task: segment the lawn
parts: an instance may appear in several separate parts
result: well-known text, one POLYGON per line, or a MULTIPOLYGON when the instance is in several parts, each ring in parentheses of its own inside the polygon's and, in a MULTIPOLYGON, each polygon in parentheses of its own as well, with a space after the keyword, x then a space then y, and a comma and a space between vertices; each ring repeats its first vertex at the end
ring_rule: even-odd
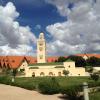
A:
MULTIPOLYGON (((18 86, 24 88, 31 90, 36 89, 36 88, 40 82, 42 82, 46 80, 48 81, 51 77, 33 77, 35 78, 31 77, 19 77, 21 78, 17 77, 16 76, 15 83, 11 83, 11 77, 0 77, 0 83, 9 84, 18 86)), ((94 81, 88 78, 90 77, 55 77, 55 78, 60 85, 62 86, 77 85, 82 84, 84 82, 92 82, 94 81)))

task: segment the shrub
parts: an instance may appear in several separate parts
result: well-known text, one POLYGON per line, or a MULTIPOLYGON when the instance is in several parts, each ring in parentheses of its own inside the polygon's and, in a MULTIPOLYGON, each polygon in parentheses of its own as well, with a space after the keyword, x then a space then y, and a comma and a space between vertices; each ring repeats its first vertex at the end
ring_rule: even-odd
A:
POLYGON ((99 77, 99 75, 95 73, 94 73, 92 74, 91 75, 91 79, 95 80, 93 81, 98 81, 99 77))
POLYGON ((38 86, 39 91, 44 94, 54 94, 59 93, 59 85, 55 78, 51 78, 51 79, 40 82, 38 86))
POLYGON ((0 76, 0 83, 10 85, 11 83, 10 78, 6 76, 2 76, 1 78, 0 76))
POLYGON ((93 87, 97 87, 100 86, 100 82, 98 81, 96 82, 88 82, 88 84, 89 88, 93 87))
POLYGON ((79 100, 77 99, 81 100, 79 93, 81 90, 82 92, 82 86, 80 85, 73 85, 69 86, 61 87, 61 92, 62 94, 66 94, 68 96, 69 100, 79 100))
POLYGON ((69 73, 69 71, 67 70, 63 70, 63 73, 66 77, 69 73))

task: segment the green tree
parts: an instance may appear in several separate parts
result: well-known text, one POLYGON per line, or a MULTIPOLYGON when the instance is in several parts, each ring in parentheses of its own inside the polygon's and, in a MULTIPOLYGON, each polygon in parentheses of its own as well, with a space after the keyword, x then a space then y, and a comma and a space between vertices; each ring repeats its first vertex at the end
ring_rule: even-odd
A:
POLYGON ((93 73, 93 67, 91 66, 87 66, 85 67, 87 72, 92 73, 93 73))
POLYGON ((100 58, 92 57, 88 58, 86 61, 88 66, 91 66, 95 67, 96 66, 100 66, 100 58))
POLYGON ((74 61, 75 61, 75 65, 78 67, 82 67, 86 66, 86 62, 84 58, 80 56, 70 55, 72 56, 70 56, 66 59, 70 59, 74 61))
POLYGON ((67 58, 61 56, 61 58, 60 56, 56 62, 63 62, 67 60, 67 58))
POLYGON ((12 82, 15 82, 15 77, 18 71, 16 70, 18 69, 12 69, 12 74, 13 78, 12 76, 12 82))
POLYGON ((63 70, 63 74, 66 76, 68 76, 69 72, 68 70, 63 70))
POLYGON ((92 75, 91 73, 91 77, 94 81, 98 81, 99 79, 99 75, 97 73, 93 73, 92 75))

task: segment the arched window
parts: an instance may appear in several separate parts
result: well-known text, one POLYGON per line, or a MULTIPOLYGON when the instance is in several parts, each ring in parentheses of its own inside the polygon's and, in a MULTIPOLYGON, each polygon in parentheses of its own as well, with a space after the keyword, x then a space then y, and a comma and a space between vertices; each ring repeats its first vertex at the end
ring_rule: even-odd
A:
POLYGON ((44 72, 42 72, 41 71, 40 76, 45 76, 44 72))
POLYGON ((58 76, 61 76, 61 72, 58 72, 58 76))
POLYGON ((35 72, 33 72, 32 75, 32 77, 35 77, 35 72))
POLYGON ((49 76, 53 76, 53 72, 49 72, 49 76))

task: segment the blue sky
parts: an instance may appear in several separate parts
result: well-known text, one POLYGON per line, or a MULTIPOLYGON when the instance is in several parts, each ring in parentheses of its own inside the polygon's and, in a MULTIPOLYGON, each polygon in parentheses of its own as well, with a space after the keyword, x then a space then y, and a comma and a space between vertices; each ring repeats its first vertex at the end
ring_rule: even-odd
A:
MULTIPOLYGON (((49 34, 46 30, 46 26, 51 25, 49 24, 53 24, 57 22, 64 22, 66 19, 67 18, 63 16, 59 16, 61 15, 57 12, 57 8, 51 4, 46 3, 45 0, 1 0, 1 4, 4 5, 8 3, 6 2, 13 2, 14 6, 15 4, 16 9, 20 14, 20 15, 17 19, 17 20, 20 24, 21 25, 26 26, 26 25, 30 26, 32 30, 32 31, 36 34, 37 38, 40 32, 45 32, 43 33, 49 34), (38 28, 37 25, 40 25, 41 27, 42 28, 38 28)), ((47 34, 46 36, 47 40, 49 38, 47 34)))
POLYGON ((0 55, 36 55, 36 41, 38 36, 40 32, 44 32, 45 34, 46 39, 47 43, 47 54, 50 55, 57 56, 62 55, 68 55, 80 53, 100 53, 100 4, 100 0, 0 0, 0 55))

